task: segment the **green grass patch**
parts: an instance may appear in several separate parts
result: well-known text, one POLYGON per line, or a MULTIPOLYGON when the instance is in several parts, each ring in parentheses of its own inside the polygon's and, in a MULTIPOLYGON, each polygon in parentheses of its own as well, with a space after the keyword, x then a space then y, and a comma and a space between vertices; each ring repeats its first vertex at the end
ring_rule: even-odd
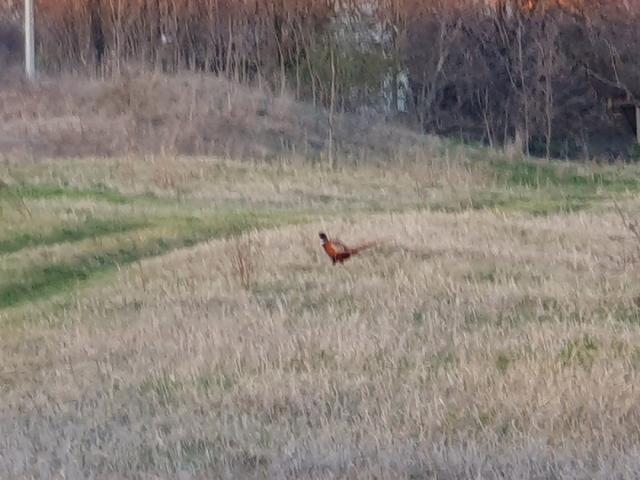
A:
POLYGON ((500 353, 496 359, 495 364, 497 369, 500 373, 505 374, 509 368, 510 364, 511 366, 512 360, 507 353, 500 353))
POLYGON ((107 247, 96 244, 92 251, 76 254, 72 258, 44 265, 32 266, 15 275, 15 279, 0 285, 0 309, 17 306, 23 303, 42 299, 77 288, 83 283, 100 274, 106 273, 149 257, 165 254, 172 250, 190 246, 212 238, 239 234, 250 229, 280 224, 286 219, 281 215, 276 215, 235 212, 226 212, 203 218, 195 217, 156 219, 157 227, 138 232, 140 238, 134 238, 124 234, 118 237, 114 245, 107 247))
POLYGON ((161 199, 146 195, 126 195, 99 183, 89 188, 79 189, 64 185, 24 184, 4 186, 0 191, 0 228, 8 222, 8 226, 0 237, 0 255, 7 255, 0 267, 0 309, 12 308, 75 290, 99 276, 147 258, 168 253, 172 250, 190 246, 217 237, 239 235, 247 230, 300 222, 308 218, 307 214, 284 209, 267 209, 253 205, 213 207, 198 201, 181 201, 167 198, 161 199), (33 255, 29 248, 63 245, 54 252, 46 250, 33 255), (76 219, 75 205, 82 205, 82 215, 76 219))
POLYGON ((493 167, 501 184, 520 187, 540 189, 546 189, 550 188, 563 190, 569 194, 592 194, 602 191, 610 193, 640 192, 640 178, 627 168, 623 170, 613 167, 595 167, 592 171, 588 171, 588 166, 578 166, 574 164, 546 163, 531 161, 509 162, 493 162, 493 167))
POLYGON ((626 194, 640 192, 640 170, 631 166, 624 167, 581 165, 572 163, 546 162, 527 160, 512 162, 501 160, 485 161, 477 165, 489 165, 490 170, 497 180, 493 188, 472 190, 468 192, 431 205, 432 210, 450 212, 491 209, 529 213, 533 215, 547 215, 561 213, 571 213, 589 208, 597 202, 626 194))
POLYGON ((48 232, 27 232, 19 233, 9 238, 0 240, 0 254, 5 254, 14 253, 26 248, 31 248, 71 242, 75 242, 90 238, 95 238, 118 233, 123 233, 143 228, 148 225, 146 222, 121 219, 104 219, 90 218, 81 223, 73 225, 67 225, 55 228, 48 232))
POLYGON ((560 191, 538 191, 531 189, 511 189, 507 190, 471 192, 466 198, 459 198, 435 203, 430 206, 430 210, 451 213, 472 210, 498 210, 520 212, 543 216, 560 213, 571 213, 588 208, 594 200, 589 196, 580 193, 566 194, 560 191))
POLYGON ((25 199, 30 199, 39 200, 43 199, 47 200, 61 198, 73 199, 77 200, 90 199, 101 201, 106 201, 111 203, 122 204, 131 203, 132 197, 122 194, 101 184, 97 184, 94 188, 88 189, 78 189, 69 187, 50 185, 43 185, 16 185, 4 189, 3 196, 11 196, 25 199))
POLYGON ((443 350, 433 354, 429 362, 429 368, 430 368, 436 371, 447 371, 452 369, 456 367, 459 363, 459 359, 454 351, 447 350, 443 350))
POLYGON ((509 162, 502 160, 489 161, 491 172, 495 175, 497 183, 494 188, 473 190, 430 205, 431 210, 455 213, 460 211, 493 209, 522 212, 534 215, 548 215, 562 213, 571 213, 590 208, 597 202, 620 195, 640 192, 640 171, 633 167, 594 166, 578 165, 570 163, 547 163, 532 161, 509 162))
POLYGON ((153 376, 144 381, 140 386, 140 393, 144 395, 150 395, 163 407, 168 407, 177 403, 180 395, 184 388, 183 383, 177 379, 175 375, 164 372, 159 376, 153 376))
POLYGON ((581 338, 577 338, 566 343, 559 355, 560 362, 563 367, 573 364, 577 364, 586 369, 590 369, 593 365, 598 348, 596 340, 587 334, 586 334, 581 338))

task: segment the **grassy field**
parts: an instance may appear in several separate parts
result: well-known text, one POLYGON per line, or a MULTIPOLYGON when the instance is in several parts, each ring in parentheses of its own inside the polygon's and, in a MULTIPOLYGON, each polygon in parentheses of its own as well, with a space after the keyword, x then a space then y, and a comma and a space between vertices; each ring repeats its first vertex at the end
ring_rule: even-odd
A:
POLYGON ((630 220, 640 215, 640 168, 509 161, 481 149, 443 145, 444 151, 393 169, 369 166, 328 171, 319 166, 222 161, 209 157, 133 157, 2 163, 0 175, 0 477, 5 478, 559 478, 637 478, 640 473, 640 286, 638 279, 639 242, 613 207, 616 200, 630 220), (317 233, 322 229, 348 243, 377 239, 383 246, 341 266, 332 266, 321 250, 317 233))

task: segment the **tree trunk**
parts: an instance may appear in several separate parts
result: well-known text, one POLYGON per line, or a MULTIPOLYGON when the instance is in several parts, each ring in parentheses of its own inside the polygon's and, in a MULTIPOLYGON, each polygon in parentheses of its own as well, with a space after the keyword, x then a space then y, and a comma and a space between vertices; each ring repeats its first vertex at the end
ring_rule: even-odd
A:
POLYGON ((635 107, 635 111, 636 115, 635 114, 636 122, 636 140, 638 145, 640 145, 640 105, 636 105, 635 107))

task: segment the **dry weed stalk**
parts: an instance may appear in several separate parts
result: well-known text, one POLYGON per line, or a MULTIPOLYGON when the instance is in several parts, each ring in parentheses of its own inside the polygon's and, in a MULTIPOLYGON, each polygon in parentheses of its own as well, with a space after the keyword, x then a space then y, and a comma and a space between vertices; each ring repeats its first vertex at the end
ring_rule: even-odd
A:
POLYGON ((8 200, 15 206, 17 211, 24 217, 32 218, 32 215, 31 211, 22 197, 22 196, 11 191, 9 185, 0 179, 0 198, 5 195, 8 200))
POLYGON ((248 290, 254 282, 256 276, 258 253, 256 245, 249 235, 244 235, 235 237, 230 248, 231 270, 233 277, 244 290, 248 290))
POLYGON ((627 231, 631 233, 635 241, 637 252, 636 256, 631 258, 633 262, 637 261, 640 257, 640 221, 635 218, 631 218, 628 214, 623 211, 618 202, 614 201, 614 207, 621 220, 624 227, 627 231))

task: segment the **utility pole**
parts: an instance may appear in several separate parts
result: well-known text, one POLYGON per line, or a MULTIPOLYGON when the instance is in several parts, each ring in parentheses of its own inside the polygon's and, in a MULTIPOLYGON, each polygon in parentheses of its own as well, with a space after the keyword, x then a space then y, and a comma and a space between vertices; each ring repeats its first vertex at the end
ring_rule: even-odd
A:
POLYGON ((35 58, 35 36, 34 32, 35 28, 34 19, 34 0, 24 0, 24 6, 25 10, 24 15, 25 53, 25 72, 28 80, 35 80, 36 75, 35 58))

